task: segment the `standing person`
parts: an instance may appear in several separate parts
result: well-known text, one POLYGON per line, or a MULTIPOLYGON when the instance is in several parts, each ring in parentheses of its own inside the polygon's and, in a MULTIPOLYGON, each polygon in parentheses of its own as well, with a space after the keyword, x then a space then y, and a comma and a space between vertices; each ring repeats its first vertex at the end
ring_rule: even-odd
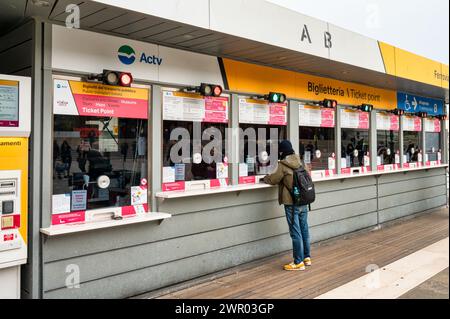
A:
POLYGON ((61 159, 63 163, 64 165, 65 163, 65 176, 63 177, 68 178, 70 174, 70 172, 72 159, 72 155, 71 153, 72 149, 66 140, 64 140, 61 146, 61 159))
MULTIPOLYGON (((60 149, 58 144, 56 140, 54 140, 53 147, 53 168, 55 172, 56 170, 56 162, 58 158, 60 155, 60 149)), ((55 173, 53 177, 54 179, 55 177, 55 173)))
POLYGON ((310 245, 310 239, 307 219, 308 213, 308 208, 306 205, 302 206, 294 206, 291 191, 293 187, 293 175, 295 170, 303 166, 299 156, 293 150, 291 142, 287 140, 283 140, 279 146, 279 160, 277 168, 275 172, 264 177, 264 182, 268 184, 279 186, 279 204, 284 206, 290 234, 292 240, 293 250, 293 262, 284 266, 284 270, 290 271, 305 270, 305 266, 311 266, 310 245))

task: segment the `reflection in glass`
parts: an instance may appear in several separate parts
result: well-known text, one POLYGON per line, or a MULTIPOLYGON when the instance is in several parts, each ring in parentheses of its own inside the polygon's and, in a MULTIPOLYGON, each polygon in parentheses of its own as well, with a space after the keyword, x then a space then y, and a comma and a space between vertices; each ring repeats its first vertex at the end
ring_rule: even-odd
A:
POLYGON ((379 156, 381 161, 380 165, 384 165, 395 164, 395 157, 399 152, 399 136, 398 131, 386 130, 377 130, 377 156, 379 156))
POLYGON ((272 173, 275 170, 277 163, 272 163, 268 160, 271 156, 270 147, 275 142, 277 146, 280 141, 287 138, 287 133, 286 126, 263 125, 259 124, 240 124, 240 128, 244 133, 248 129, 255 131, 256 139, 244 135, 243 146, 241 144, 241 149, 243 149, 243 155, 244 163, 241 162, 239 172, 239 176, 243 177, 248 176, 263 175, 272 173), (275 129, 277 133, 276 136, 278 140, 271 140, 271 130, 275 129), (256 155, 252 156, 250 149, 250 145, 254 145, 255 149, 256 155), (258 132, 264 132, 266 135, 259 135, 258 132))
POLYGON ((420 132, 414 131, 405 131, 403 132, 404 140, 404 151, 405 163, 407 163, 418 162, 419 154, 421 150, 420 149, 420 132))
POLYGON ((355 167, 370 166, 370 163, 365 163, 364 157, 369 155, 369 130, 354 129, 344 128, 341 131, 341 150, 342 164, 342 168, 351 167, 355 167))
POLYGON ((426 154, 428 155, 428 160, 431 161, 437 161, 438 159, 438 153, 440 150, 440 133, 436 132, 426 132, 425 135, 426 154))
POLYGON ((301 158, 304 162, 308 170, 321 170, 334 169, 329 167, 328 166, 328 160, 335 151, 335 132, 334 128, 310 127, 299 127, 299 149, 301 158))
MULTIPOLYGON (((174 181, 182 181, 209 180, 218 178, 217 169, 217 162, 213 161, 208 164, 201 155, 205 146, 212 141, 213 137, 209 140, 202 140, 200 150, 194 150, 194 145, 193 141, 194 135, 194 122, 180 121, 173 121, 165 120, 163 123, 163 167, 175 167, 175 174, 174 181), (176 140, 170 140, 171 134, 174 130, 180 128, 185 129, 189 134, 189 150, 188 154, 184 154, 181 148, 175 148, 175 152, 178 149, 178 156, 182 158, 182 163, 175 163, 171 157, 171 150, 183 138, 179 135, 176 140)), ((223 163, 225 155, 225 130, 229 124, 223 123, 207 123, 195 123, 200 125, 200 132, 198 132, 200 138, 207 128, 214 128, 220 131, 221 137, 219 143, 221 146, 221 152, 220 161, 223 163)), ((217 149, 212 147, 210 156, 218 156, 214 153, 217 149)))
POLYGON ((131 206, 130 190, 132 186, 139 186, 143 178, 147 179, 147 120, 103 117, 54 115, 53 170, 53 194, 69 194, 74 191, 86 191, 86 210, 116 206, 131 206), (109 180, 109 186, 105 188, 99 187, 97 179, 106 175, 109 180))

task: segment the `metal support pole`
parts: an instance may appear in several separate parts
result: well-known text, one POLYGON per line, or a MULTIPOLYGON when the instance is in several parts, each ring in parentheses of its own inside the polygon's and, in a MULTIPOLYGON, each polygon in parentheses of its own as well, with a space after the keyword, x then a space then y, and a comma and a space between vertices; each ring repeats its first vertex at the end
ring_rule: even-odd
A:
POLYGON ((337 175, 341 175, 341 112, 342 106, 337 105, 335 115, 335 151, 336 159, 335 157, 336 163, 336 171, 337 175))
POLYGON ((289 100, 288 105, 288 110, 287 114, 288 114, 287 124, 288 138, 291 142, 295 151, 296 154, 299 154, 299 103, 296 101, 289 100))
POLYGON ((370 114, 369 125, 369 145, 371 172, 376 172, 377 170, 377 134, 376 115, 377 111, 373 110, 370 114))
POLYGON ((162 180, 162 153, 156 150, 162 150, 162 121, 162 87, 154 85, 151 90, 151 128, 151 149, 152 151, 150 156, 151 160, 150 178, 151 192, 151 210, 158 211, 158 202, 155 196, 156 193, 161 190, 162 180))
POLYGON ((420 148, 422 152, 422 165, 425 166, 426 162, 426 141, 425 122, 426 118, 423 118, 421 119, 422 123, 422 129, 420 133, 420 148))
POLYGON ((399 142, 400 160, 400 168, 403 168, 404 162, 404 133, 403 135, 404 118, 403 116, 399 116, 399 142))
POLYGON ((228 144, 227 146, 229 151, 229 171, 230 185, 239 185, 239 152, 240 148, 239 143, 239 96, 236 94, 231 94, 231 104, 229 112, 229 127, 232 129, 229 129, 228 144))

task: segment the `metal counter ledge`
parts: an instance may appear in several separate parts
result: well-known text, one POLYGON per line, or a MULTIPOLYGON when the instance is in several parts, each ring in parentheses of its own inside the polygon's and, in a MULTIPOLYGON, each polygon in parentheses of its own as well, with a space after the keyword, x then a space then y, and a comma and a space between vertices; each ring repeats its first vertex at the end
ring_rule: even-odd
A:
POLYGON ((57 236, 67 234, 80 232, 120 226, 133 224, 146 222, 157 221, 160 223, 164 220, 172 217, 172 215, 167 213, 157 212, 150 212, 143 215, 131 217, 126 217, 120 220, 107 220, 94 222, 90 222, 77 224, 67 224, 51 226, 47 228, 41 228, 40 231, 43 234, 47 236, 57 236))
MULTIPOLYGON (((207 195, 231 192, 237 192, 275 187, 277 187, 260 182, 255 184, 249 184, 233 185, 225 187, 221 187, 197 190, 180 191, 176 191, 156 192, 155 197, 162 199, 168 199, 207 195)), ((399 169, 388 171, 380 171, 356 174, 344 174, 332 176, 324 178, 313 178, 313 182, 324 182, 328 181, 362 177, 390 174, 396 174, 405 173, 413 171, 435 169, 448 167, 447 163, 442 165, 428 166, 424 166, 416 168, 399 169)))

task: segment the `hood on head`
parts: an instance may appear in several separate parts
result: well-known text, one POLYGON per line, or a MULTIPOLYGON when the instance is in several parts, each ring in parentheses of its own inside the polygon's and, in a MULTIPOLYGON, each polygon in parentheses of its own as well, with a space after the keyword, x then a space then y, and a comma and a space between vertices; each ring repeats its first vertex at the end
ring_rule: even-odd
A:
POLYGON ((295 154, 291 154, 293 155, 289 155, 284 159, 280 162, 292 169, 298 169, 301 165, 302 167, 301 161, 299 155, 295 154))

